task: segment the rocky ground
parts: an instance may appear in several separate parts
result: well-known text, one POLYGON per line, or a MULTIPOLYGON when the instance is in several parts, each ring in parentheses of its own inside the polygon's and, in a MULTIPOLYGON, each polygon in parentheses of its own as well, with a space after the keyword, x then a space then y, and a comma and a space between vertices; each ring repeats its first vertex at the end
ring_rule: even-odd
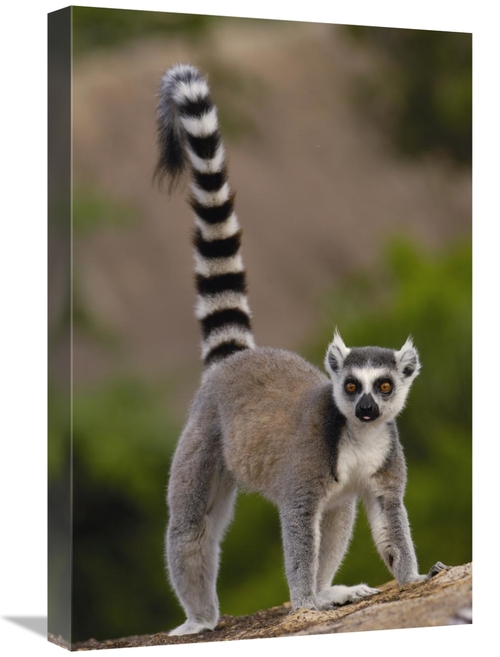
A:
MULTIPOLYGON (((204 632, 196 636, 169 637, 167 633, 128 637, 103 641, 91 640, 71 646, 73 650, 81 651, 101 649, 216 641, 242 640, 269 637, 278 637, 404 628, 414 628, 472 623, 472 564, 468 563, 442 572, 426 583, 410 584, 400 588, 393 581, 380 586, 381 592, 367 600, 343 606, 331 611, 317 612, 302 610, 291 612, 289 603, 247 616, 239 617, 223 616, 215 630, 204 632)), ((64 642, 54 637, 49 637, 50 641, 64 646, 64 642)))

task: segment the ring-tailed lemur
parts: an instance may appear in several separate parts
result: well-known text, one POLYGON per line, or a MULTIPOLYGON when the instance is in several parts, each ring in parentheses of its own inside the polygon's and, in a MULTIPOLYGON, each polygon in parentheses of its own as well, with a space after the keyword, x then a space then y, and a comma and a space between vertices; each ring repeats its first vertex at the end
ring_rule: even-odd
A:
POLYGON ((166 552, 170 581, 186 613, 187 621, 170 633, 175 636, 215 628, 219 615, 216 587, 220 541, 231 518, 237 485, 260 493, 277 505, 280 515, 286 573, 293 608, 325 609, 369 596, 378 591, 363 584, 351 587, 330 585, 346 551, 353 529, 357 498, 364 501, 377 550, 399 584, 423 581, 445 567, 439 561, 428 574, 420 576, 403 499, 406 477, 405 461, 394 418, 403 408, 410 388, 420 369, 419 355, 409 338, 399 351, 376 347, 347 348, 337 332, 327 350, 324 364, 329 377, 295 354, 280 349, 255 347, 240 249, 240 227, 233 208, 234 196, 227 178, 225 151, 219 133, 217 113, 205 78, 191 65, 176 65, 165 73, 160 86, 158 116, 159 161, 156 174, 169 176, 172 182, 187 168, 191 175, 189 203, 194 211, 197 303, 196 311, 203 333, 202 350, 205 370, 173 459, 168 490, 169 519, 166 552))

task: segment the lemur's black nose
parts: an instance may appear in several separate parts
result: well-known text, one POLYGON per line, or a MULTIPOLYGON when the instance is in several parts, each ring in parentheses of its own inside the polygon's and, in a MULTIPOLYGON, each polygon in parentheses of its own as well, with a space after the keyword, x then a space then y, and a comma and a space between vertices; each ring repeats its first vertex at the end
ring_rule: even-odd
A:
POLYGON ((373 410, 374 406, 376 406, 372 396, 368 394, 363 394, 363 395, 358 402, 359 410, 369 412, 373 410))
POLYGON ((363 421, 370 421, 375 419, 379 417, 380 413, 378 406, 371 395, 365 393, 359 400, 356 406, 355 413, 358 418, 363 421))

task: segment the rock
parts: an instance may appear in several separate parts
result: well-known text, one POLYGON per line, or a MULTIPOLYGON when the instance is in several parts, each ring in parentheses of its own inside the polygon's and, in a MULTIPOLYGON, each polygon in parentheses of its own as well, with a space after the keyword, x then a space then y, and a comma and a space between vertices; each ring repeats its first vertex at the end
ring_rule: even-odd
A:
MULTIPOLYGON (((73 650, 89 650, 115 648, 238 640, 257 638, 291 636, 403 628, 413 628, 472 623, 472 563, 444 570, 427 582, 407 585, 400 587, 393 581, 380 586, 381 591, 369 599, 343 606, 330 611, 319 612, 303 609, 292 612, 289 603, 250 615, 239 617, 223 616, 214 631, 207 631, 200 634, 177 637, 169 637, 167 632, 100 641, 93 639, 72 646, 73 650)), ((61 644, 55 637, 48 636, 50 641, 61 644)))

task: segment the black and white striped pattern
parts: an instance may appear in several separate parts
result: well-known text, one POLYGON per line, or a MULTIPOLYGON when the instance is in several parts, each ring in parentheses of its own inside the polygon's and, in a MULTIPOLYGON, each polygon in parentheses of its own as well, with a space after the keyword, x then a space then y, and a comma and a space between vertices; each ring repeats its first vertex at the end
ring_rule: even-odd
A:
POLYGON ((194 238, 197 299, 196 314, 202 329, 202 358, 207 366, 238 351, 255 347, 251 326, 244 268, 240 252, 241 232, 234 208, 234 197, 227 178, 225 153, 219 130, 216 108, 211 98, 207 82, 195 67, 188 65, 177 65, 168 70, 163 76, 160 87, 158 113, 158 139, 160 155, 156 173, 158 177, 168 176, 173 185, 187 168, 191 175, 189 202, 195 213, 195 229, 194 238))

